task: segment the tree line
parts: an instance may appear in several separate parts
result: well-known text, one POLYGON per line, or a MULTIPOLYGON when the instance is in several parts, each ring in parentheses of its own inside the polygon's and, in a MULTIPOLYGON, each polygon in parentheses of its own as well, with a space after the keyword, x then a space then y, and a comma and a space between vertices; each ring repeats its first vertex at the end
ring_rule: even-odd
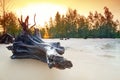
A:
POLYGON ((90 12, 88 16, 88 17, 83 16, 77 13, 77 10, 69 9, 68 10, 66 14, 64 15, 62 15, 58 12, 56 13, 54 21, 51 17, 48 24, 47 26, 46 24, 46 28, 48 32, 50 37, 53 38, 65 38, 63 37, 68 38, 120 38, 119 22, 118 20, 114 21, 113 19, 113 15, 110 11, 109 8, 105 7, 104 8, 104 14, 98 13, 96 10, 95 13, 90 12))
POLYGON ((20 24, 19 24, 17 16, 16 17, 15 13, 11 12, 5 12, 4 17, 2 16, 0 16, 0 25, 2 25, 3 29, 3 34, 1 31, 0 35, 7 33, 8 33, 14 36, 14 37, 18 35, 21 29, 20 26, 20 24))
MULTIPOLYGON (((104 8, 104 14, 98 13, 97 11, 93 12, 95 13, 89 12, 89 15, 86 17, 82 15, 78 14, 77 10, 75 8, 74 10, 69 8, 66 14, 62 15, 58 12, 56 14, 54 19, 51 17, 49 21, 45 26, 44 28, 40 28, 41 35, 43 38, 47 31, 49 38, 120 38, 120 24, 118 20, 113 20, 114 15, 110 12, 109 8, 105 7, 104 8)), ((14 36, 18 35, 21 30, 20 25, 19 25, 17 16, 14 13, 10 12, 6 12, 4 16, 4 19, 1 15, 0 18, 0 25, 4 25, 3 27, 4 33, 9 33, 14 36)))

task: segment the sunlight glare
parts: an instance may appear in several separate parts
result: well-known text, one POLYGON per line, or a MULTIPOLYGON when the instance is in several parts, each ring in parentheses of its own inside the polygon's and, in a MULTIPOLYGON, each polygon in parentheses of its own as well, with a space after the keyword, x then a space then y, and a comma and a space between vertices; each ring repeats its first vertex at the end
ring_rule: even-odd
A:
POLYGON ((64 6, 61 6, 53 4, 47 3, 42 3, 40 4, 31 4, 23 8, 17 9, 17 11, 16 12, 19 17, 20 17, 22 14, 24 19, 28 14, 30 16, 29 23, 30 24, 34 24, 34 20, 33 17, 34 19, 34 14, 36 14, 36 24, 42 26, 44 26, 45 22, 48 22, 51 16, 54 20, 55 15, 57 12, 58 10, 60 14, 65 14, 67 10, 68 9, 64 6))

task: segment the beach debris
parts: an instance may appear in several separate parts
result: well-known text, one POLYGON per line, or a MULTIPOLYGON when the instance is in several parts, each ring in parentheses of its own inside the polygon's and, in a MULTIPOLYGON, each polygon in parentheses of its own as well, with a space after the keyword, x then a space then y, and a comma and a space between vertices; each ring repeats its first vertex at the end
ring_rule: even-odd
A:
POLYGON ((13 41, 13 45, 12 46, 8 46, 7 48, 12 51, 13 55, 12 54, 11 59, 35 59, 39 60, 48 64, 49 68, 53 68, 54 67, 60 69, 71 68, 73 66, 71 62, 71 61, 68 60, 63 57, 62 54, 64 54, 65 50, 64 47, 61 46, 59 42, 54 42, 48 43, 43 41, 40 35, 39 29, 34 28, 34 30, 32 34, 30 30, 30 29, 34 27, 36 25, 35 18, 36 14, 34 17, 34 25, 29 28, 28 29, 28 24, 29 16, 27 16, 24 22, 21 15, 21 19, 18 19, 19 23, 21 24, 22 28, 21 34, 16 37, 14 43, 13 41))
POLYGON ((14 40, 13 36, 7 33, 6 33, 0 36, 0 43, 4 44, 8 44, 13 42, 13 38, 14 40))

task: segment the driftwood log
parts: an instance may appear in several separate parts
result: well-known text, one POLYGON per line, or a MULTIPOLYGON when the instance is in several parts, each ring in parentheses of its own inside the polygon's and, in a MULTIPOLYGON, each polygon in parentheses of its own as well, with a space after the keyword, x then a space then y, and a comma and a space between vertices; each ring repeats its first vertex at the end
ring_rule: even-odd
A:
MULTIPOLYGON (((63 57, 62 54, 64 54, 65 49, 63 48, 65 47, 60 46, 60 43, 58 42, 48 43, 43 41, 40 34, 38 29, 34 29, 34 33, 32 35, 30 31, 31 26, 29 29, 28 27, 28 23, 29 17, 28 15, 23 23, 22 15, 20 20, 19 18, 18 20, 22 27, 22 31, 20 35, 15 38, 15 41, 14 41, 12 46, 8 46, 7 48, 12 51, 13 55, 10 57, 13 59, 36 59, 44 62, 48 64, 49 68, 55 67, 60 69, 71 68, 72 66, 72 65, 71 61, 68 60, 63 57)), ((35 24, 31 27, 33 27, 36 23, 35 22, 35 15, 34 17, 34 22, 35 24)))
POLYGON ((6 33, 0 36, 0 43, 3 44, 8 44, 13 42, 13 36, 7 33, 6 33))

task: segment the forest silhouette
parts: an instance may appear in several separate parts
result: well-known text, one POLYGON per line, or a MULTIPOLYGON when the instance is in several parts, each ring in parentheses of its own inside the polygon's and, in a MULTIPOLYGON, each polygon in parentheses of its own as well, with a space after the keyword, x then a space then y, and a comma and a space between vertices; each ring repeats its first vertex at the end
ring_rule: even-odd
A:
MULTIPOLYGON (((96 11, 94 13, 90 12, 89 11, 89 15, 86 17, 82 15, 79 14, 75 8, 74 10, 72 9, 70 7, 66 13, 67 14, 62 15, 58 12, 57 11, 54 19, 51 17, 49 21, 50 22, 47 22, 43 28, 40 28, 41 35, 43 38, 47 34, 48 37, 46 38, 86 38, 84 39, 89 38, 120 38, 120 25, 118 20, 113 20, 114 15, 111 12, 108 7, 104 7, 104 14, 100 13, 96 11)), ((0 17, 0 25, 4 26, 3 27, 4 33, 8 33, 14 36, 17 36, 21 30, 20 25, 18 21, 18 18, 14 13, 10 12, 5 12, 5 13, 4 17, 0 17)), ((31 32, 33 30, 32 28, 31 32)), ((43 15, 38 15, 41 16, 43 15)))

